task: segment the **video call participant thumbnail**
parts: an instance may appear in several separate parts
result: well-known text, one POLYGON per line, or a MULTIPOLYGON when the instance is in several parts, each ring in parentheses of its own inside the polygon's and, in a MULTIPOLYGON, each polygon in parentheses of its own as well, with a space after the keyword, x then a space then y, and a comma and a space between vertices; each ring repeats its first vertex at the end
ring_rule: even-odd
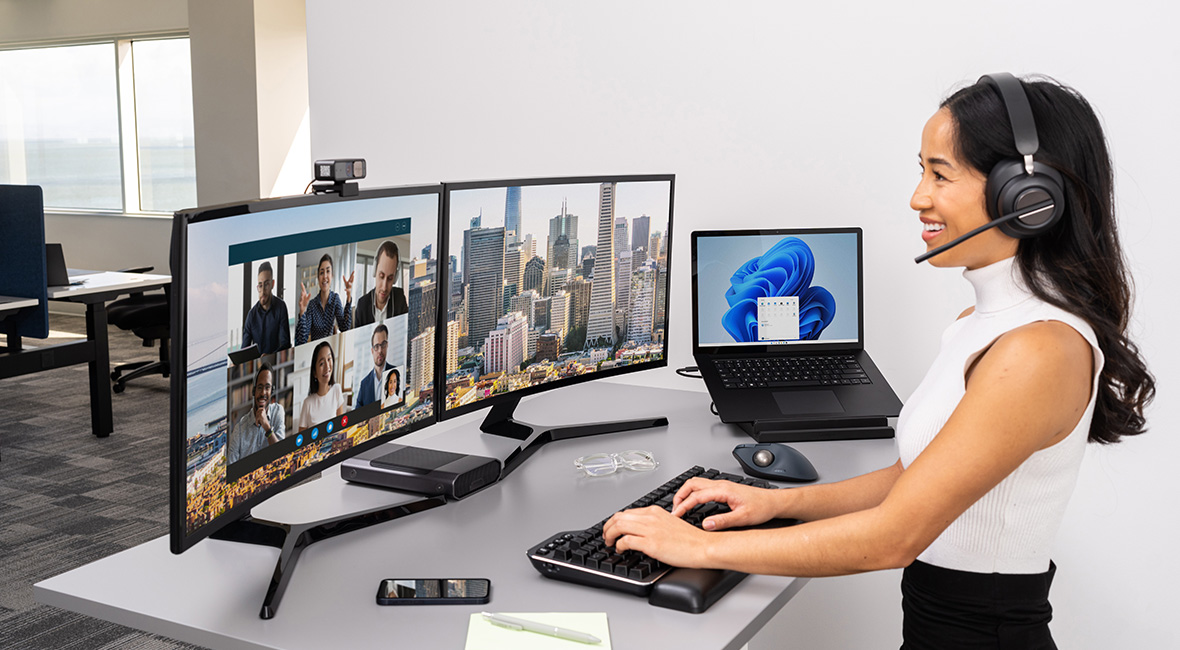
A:
POLYGON ((358 299, 353 320, 356 326, 365 325, 403 314, 408 313, 408 305, 403 289, 394 285, 401 269, 399 249, 393 241, 385 240, 378 248, 375 263, 374 288, 358 299))
POLYGON ((338 326, 341 332, 351 329, 352 323, 351 306, 353 277, 351 273, 344 281, 347 300, 342 304, 339 295, 331 289, 333 278, 333 261, 330 254, 323 254, 317 267, 317 284, 320 292, 313 298, 302 285, 299 306, 299 317, 296 328, 296 345, 332 335, 338 326))
POLYGON ((312 356, 311 376, 308 396, 303 400, 298 428, 305 429, 343 414, 345 409, 344 397, 340 387, 334 380, 335 355, 329 342, 323 341, 316 346, 312 356))
POLYGON ((228 448, 228 463, 233 463, 285 438, 285 412, 283 406, 272 399, 274 389, 273 380, 274 373, 269 363, 262 362, 256 374, 253 387, 253 395, 254 401, 252 410, 240 418, 229 435, 228 448))
POLYGON ((387 407, 402 403, 400 372, 395 368, 387 372, 385 384, 383 407, 387 407))
POLYGON ((270 261, 264 261, 259 267, 257 281, 258 300, 247 314, 243 326, 242 349, 257 344, 260 354, 269 354, 291 347, 288 310, 285 302, 273 294, 274 274, 270 261))
POLYGON ((380 394, 381 378, 385 371, 391 370, 394 366, 387 363, 388 343, 388 328, 383 324, 377 324, 371 336, 371 347, 373 362, 373 370, 365 375, 361 382, 356 407, 361 407, 374 402, 380 401, 380 394))

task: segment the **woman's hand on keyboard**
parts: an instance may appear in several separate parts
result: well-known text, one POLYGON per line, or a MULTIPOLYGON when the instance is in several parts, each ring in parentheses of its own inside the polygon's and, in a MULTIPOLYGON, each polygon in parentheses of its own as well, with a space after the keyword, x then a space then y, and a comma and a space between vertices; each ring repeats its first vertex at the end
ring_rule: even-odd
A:
POLYGON ((726 480, 710 480, 699 478, 692 478, 679 489, 673 499, 672 516, 682 517, 699 505, 711 502, 723 503, 729 507, 729 512, 708 516, 701 524, 706 531, 762 524, 777 516, 777 509, 774 499, 775 491, 758 488, 726 480))
POLYGON ((667 564, 678 567, 702 568, 704 560, 704 550, 708 542, 708 534, 658 506, 644 507, 617 512, 603 525, 603 539, 608 546, 614 546, 617 553, 629 550, 638 551, 667 564))

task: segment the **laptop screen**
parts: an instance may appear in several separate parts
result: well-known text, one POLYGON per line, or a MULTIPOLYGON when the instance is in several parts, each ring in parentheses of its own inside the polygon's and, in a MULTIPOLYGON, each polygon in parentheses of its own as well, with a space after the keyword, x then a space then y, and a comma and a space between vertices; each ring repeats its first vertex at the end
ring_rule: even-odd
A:
POLYGON ((857 228, 738 231, 702 231, 692 233, 694 349, 708 348, 761 347, 771 350, 792 346, 861 345, 861 230, 857 228))

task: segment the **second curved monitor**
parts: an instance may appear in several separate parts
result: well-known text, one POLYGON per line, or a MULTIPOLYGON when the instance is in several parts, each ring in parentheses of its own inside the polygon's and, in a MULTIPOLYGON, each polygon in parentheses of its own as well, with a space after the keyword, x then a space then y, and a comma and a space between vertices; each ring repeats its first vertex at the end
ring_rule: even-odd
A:
POLYGON ((500 180, 445 184, 443 209, 447 235, 440 261, 443 310, 437 330, 445 339, 440 371, 439 418, 453 416, 530 394, 591 379, 663 366, 667 363, 668 296, 674 187, 674 175, 652 175, 500 180))

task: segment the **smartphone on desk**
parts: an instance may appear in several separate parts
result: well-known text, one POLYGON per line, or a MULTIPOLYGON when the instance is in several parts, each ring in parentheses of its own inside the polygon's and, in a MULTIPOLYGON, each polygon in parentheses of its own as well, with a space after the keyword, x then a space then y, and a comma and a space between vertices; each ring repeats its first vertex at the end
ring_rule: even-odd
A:
POLYGON ((381 579, 376 597, 377 605, 417 605, 440 604, 487 604, 490 599, 490 580, 483 578, 470 578, 466 579, 381 579))

